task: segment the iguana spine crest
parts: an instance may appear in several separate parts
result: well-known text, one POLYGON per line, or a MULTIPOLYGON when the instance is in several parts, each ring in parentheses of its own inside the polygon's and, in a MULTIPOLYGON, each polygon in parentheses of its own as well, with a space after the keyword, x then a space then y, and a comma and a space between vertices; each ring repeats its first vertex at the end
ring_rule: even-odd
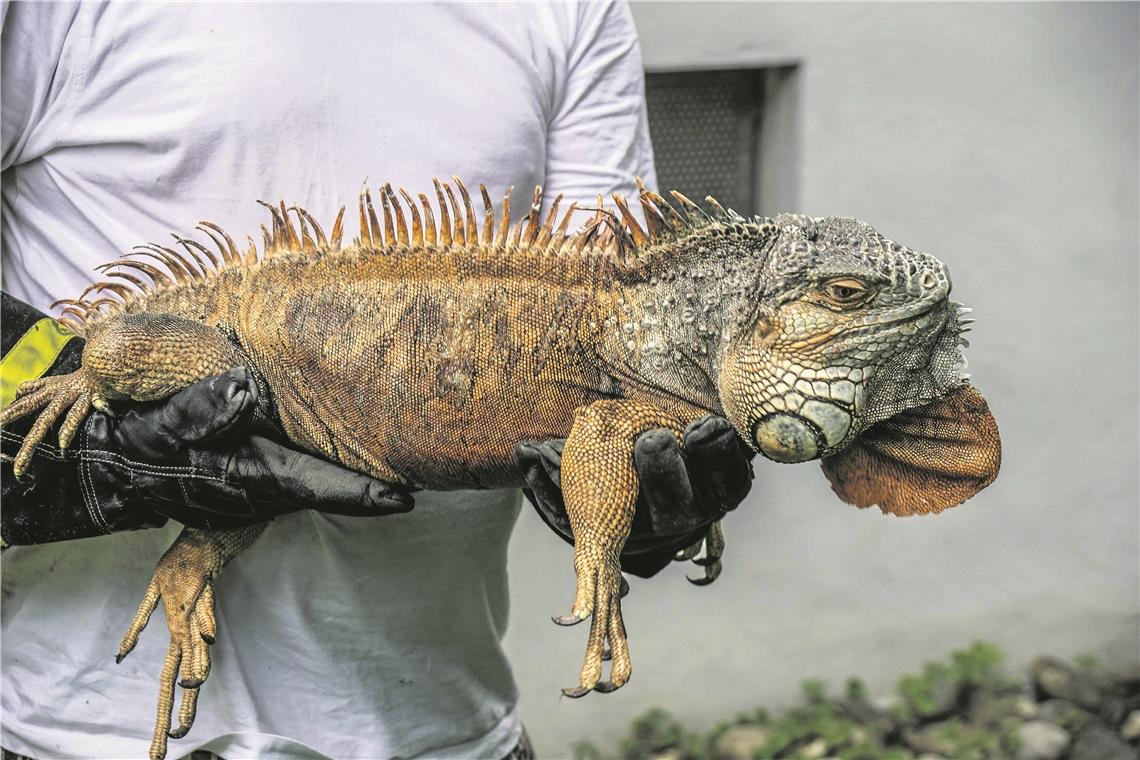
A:
POLYGON ((645 221, 644 230, 631 211, 626 196, 615 193, 612 197, 618 213, 606 208, 600 194, 593 209, 571 204, 558 222, 562 193, 554 198, 544 223, 541 219, 543 189, 536 185, 528 214, 511 226, 511 188, 505 193, 497 215, 485 184, 479 185, 484 210, 481 230, 469 191, 459 177, 452 177, 462 199, 458 201, 451 184, 433 180, 440 224, 426 193, 417 194, 423 217, 411 194, 401 186, 398 195, 389 182, 379 188, 383 227, 367 185, 362 188, 358 205, 359 233, 350 249, 342 247, 345 207, 340 208, 327 238, 319 222, 303 207, 257 201, 270 211, 272 230, 261 224, 262 248, 249 237, 244 253, 221 226, 203 219, 195 228, 207 236, 217 250, 216 254, 200 242, 171 233, 181 250, 153 243, 137 246, 122 257, 95 268, 108 278, 95 282, 76 298, 57 301, 51 307, 62 307, 59 321, 81 336, 95 323, 136 306, 142 300, 175 288, 203 283, 232 268, 251 268, 279 256, 321 256, 349 251, 392 256, 433 247, 438 253, 529 254, 547 257, 572 256, 602 259, 622 274, 637 270, 650 260, 649 250, 695 229, 717 223, 746 221, 710 196, 705 199, 712 209, 712 215, 678 191, 671 191, 684 215, 658 193, 648 190, 638 178, 639 198, 645 221), (575 233, 568 232, 572 217, 579 210, 593 210, 595 214, 575 233), (149 258, 162 268, 143 260, 149 258))

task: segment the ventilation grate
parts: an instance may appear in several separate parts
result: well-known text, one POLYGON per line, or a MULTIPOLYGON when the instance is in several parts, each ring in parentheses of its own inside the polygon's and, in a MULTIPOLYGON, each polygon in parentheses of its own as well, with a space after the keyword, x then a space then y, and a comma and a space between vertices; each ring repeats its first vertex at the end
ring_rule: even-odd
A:
POLYGON ((764 71, 759 69, 650 73, 646 74, 646 94, 650 130, 654 148, 659 188, 664 192, 675 188, 696 201, 712 194, 726 207, 747 215, 757 210, 756 196, 760 121, 764 90, 764 71))

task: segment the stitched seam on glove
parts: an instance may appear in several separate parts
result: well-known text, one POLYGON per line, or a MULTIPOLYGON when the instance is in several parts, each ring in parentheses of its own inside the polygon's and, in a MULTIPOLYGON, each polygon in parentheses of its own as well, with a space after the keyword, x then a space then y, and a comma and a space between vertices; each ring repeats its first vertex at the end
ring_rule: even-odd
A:
MULTIPOLYGON (((81 458, 79 463, 81 492, 83 493, 85 505, 93 523, 101 527, 105 533, 112 533, 111 528, 106 520, 98 501, 90 471, 90 465, 81 458)), ((89 442, 89 431, 83 430, 83 442, 85 448, 89 442)))
MULTIPOLYGON (((65 461, 70 458, 76 458, 76 454, 60 450, 57 446, 44 442, 39 442, 36 447, 37 455, 43 456, 61 461, 65 461)), ((23 435, 18 434, 7 431, 0 431, 0 435, 2 435, 4 440, 15 443, 21 443, 24 439, 23 435)))
POLYGON ((143 474, 181 478, 191 478, 222 483, 226 482, 224 478, 203 472, 192 466, 163 466, 139 462, 107 451, 83 451, 78 455, 81 459, 143 474))

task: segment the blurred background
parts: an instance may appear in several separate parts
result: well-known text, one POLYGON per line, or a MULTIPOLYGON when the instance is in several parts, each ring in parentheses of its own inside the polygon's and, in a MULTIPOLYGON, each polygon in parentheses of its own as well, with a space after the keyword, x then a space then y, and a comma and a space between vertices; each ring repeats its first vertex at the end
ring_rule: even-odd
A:
POLYGON ((1138 504, 1138 111, 1140 6, 1134 3, 934 4, 636 3, 632 9, 642 40, 651 122, 661 184, 698 198, 710 193, 741 212, 860 216, 891 238, 946 260, 954 275, 954 297, 976 308, 969 368, 1002 429, 1005 462, 997 482, 965 505, 934 517, 893 518, 839 503, 816 464, 782 465, 757 459, 753 494, 724 523, 727 541, 723 576, 708 588, 691 587, 683 578, 699 569, 677 564, 648 581, 635 580, 623 606, 634 666, 631 684, 613 694, 563 700, 558 689, 576 683, 587 630, 557 628, 548 618, 568 610, 574 587, 570 552, 526 506, 511 546, 512 616, 506 644, 522 691, 522 713, 541 757, 565 757, 580 738, 611 748, 637 715, 658 704, 699 730, 758 704, 779 708, 799 700, 801 679, 815 676, 839 685, 850 673, 864 676, 871 695, 889 693, 901 674, 979 638, 1001 646, 1015 670, 1038 654, 1093 655, 1108 668, 1132 668, 1140 657, 1140 508, 1138 504))

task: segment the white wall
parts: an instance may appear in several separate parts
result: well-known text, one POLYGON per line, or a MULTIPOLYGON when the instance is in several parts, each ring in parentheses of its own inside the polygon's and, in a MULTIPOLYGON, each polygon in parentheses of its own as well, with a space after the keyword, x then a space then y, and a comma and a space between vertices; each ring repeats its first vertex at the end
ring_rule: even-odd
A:
POLYGON ((523 695, 523 715, 543 757, 564 757, 572 740, 588 737, 610 748, 635 715, 658 703, 699 728, 761 703, 779 706, 797 700, 799 679, 819 675, 838 685, 848 674, 863 674, 876 692, 887 692, 901 673, 979 637, 998 642, 1018 667, 1036 653, 1095 654, 1108 663, 1132 664, 1140 657, 1137 481, 1138 61, 1137 4, 646 4, 634 6, 647 67, 798 62, 798 134, 786 140, 798 155, 798 169, 776 196, 812 215, 859 215, 892 238, 935 254, 952 266, 956 298, 976 308, 970 363, 976 385, 986 394, 1003 433, 1005 460, 998 482, 967 504, 937 517, 898 519, 844 506, 832 495, 817 465, 783 466, 759 460, 753 496, 725 522, 728 544, 723 577, 706 589, 688 586, 680 565, 634 587, 624 606, 634 666, 631 684, 614 694, 561 700, 558 687, 575 685, 587 630, 556 628, 547 617, 568 610, 574 589, 570 554, 526 507, 511 547, 513 610, 508 643, 523 695))

